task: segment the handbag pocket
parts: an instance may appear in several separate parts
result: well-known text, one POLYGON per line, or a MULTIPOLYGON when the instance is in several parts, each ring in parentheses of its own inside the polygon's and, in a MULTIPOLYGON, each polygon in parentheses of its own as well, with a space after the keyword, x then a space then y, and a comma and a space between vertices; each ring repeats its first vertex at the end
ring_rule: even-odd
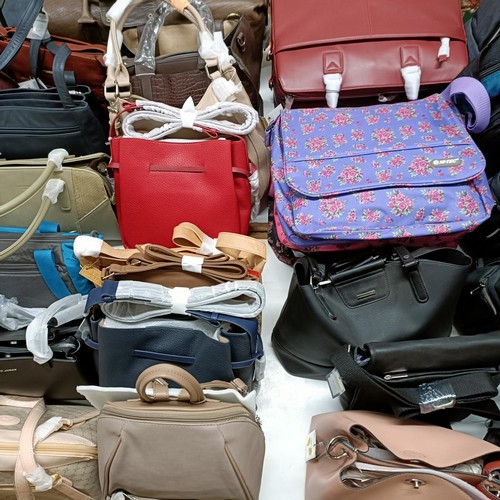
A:
MULTIPOLYGON (((251 334, 234 325, 228 326, 225 321, 220 323, 204 313, 195 313, 193 317, 172 315, 158 321, 144 321, 127 324, 103 319, 94 327, 92 338, 86 340, 87 344, 97 351, 99 379, 99 384, 103 386, 133 387, 137 376, 145 369, 160 363, 169 363, 182 367, 202 382, 217 380, 230 381, 239 377, 251 390, 254 384, 255 361, 262 356, 262 348, 260 342, 251 338, 251 334)), ((252 325, 257 321, 249 320, 252 325)))

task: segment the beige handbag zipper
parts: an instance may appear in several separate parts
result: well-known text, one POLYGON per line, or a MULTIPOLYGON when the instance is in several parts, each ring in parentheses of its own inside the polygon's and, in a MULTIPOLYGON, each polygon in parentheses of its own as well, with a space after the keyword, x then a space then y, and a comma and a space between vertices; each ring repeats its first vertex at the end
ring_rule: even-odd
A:
MULTIPOLYGON (((45 443, 38 443, 35 449, 35 456, 46 455, 44 456, 59 457, 80 458, 88 460, 97 459, 97 447, 93 446, 77 444, 45 443)), ((19 451, 19 443, 0 443, 0 455, 17 455, 19 451)))
POLYGON ((194 422, 207 421, 211 422, 222 421, 239 418, 246 419, 253 423, 258 424, 244 409, 236 407, 214 408, 204 408, 199 411, 193 410, 186 406, 175 408, 165 408, 151 407, 151 409, 127 408, 109 403, 101 410, 101 416, 105 415, 123 417, 137 420, 142 419, 146 420, 172 422, 194 422))

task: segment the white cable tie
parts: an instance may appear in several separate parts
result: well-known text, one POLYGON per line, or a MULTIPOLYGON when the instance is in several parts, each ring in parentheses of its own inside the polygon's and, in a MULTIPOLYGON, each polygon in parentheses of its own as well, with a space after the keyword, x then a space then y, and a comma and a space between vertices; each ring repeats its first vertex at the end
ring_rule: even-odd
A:
POLYGON ((202 269, 204 258, 195 256, 188 255, 184 255, 181 260, 181 264, 183 271, 195 273, 200 274, 202 273, 202 269))
POLYGON ((38 443, 44 441, 47 437, 56 432, 63 426, 64 422, 63 417, 57 416, 52 417, 36 428, 34 436, 36 442, 38 443))
POLYGON ((224 41, 223 33, 220 31, 215 31, 213 35, 214 35, 214 42, 215 50, 217 55, 218 65, 219 69, 235 64, 236 60, 230 55, 228 47, 224 41))
POLYGON ((259 215, 260 211, 260 199, 259 195, 260 191, 260 181, 258 171, 259 170, 255 170, 249 177, 250 189, 251 190, 252 208, 251 218, 252 220, 259 215))
POLYGON ((109 9, 106 14, 106 19, 109 24, 113 21, 118 24, 121 19, 124 15, 125 11, 128 7, 130 5, 135 1, 133 0, 116 0, 113 4, 109 9))
POLYGON ((42 194, 42 198, 49 198, 52 204, 56 204, 59 194, 64 190, 65 182, 61 179, 49 179, 46 185, 42 194))
POLYGON ((56 165, 56 170, 60 171, 63 170, 63 161, 70 156, 67 150, 61 148, 57 148, 50 151, 48 155, 48 160, 53 161, 56 165))
POLYGON ((194 128, 194 123, 197 117, 197 112, 195 108, 194 102, 191 95, 184 103, 180 111, 180 116, 182 127, 191 129, 200 130, 199 127, 194 128))
MULTIPOLYGON (((118 63, 117 55, 115 53, 114 46, 110 35, 107 42, 107 50, 104 56, 104 62, 106 66, 112 68, 117 69, 118 63)), ((118 46, 121 47, 123 43, 123 35, 120 30, 116 29, 116 35, 118 46)))
POLYGON ((410 100, 414 100, 418 99, 421 77, 421 70, 420 66, 414 65, 409 65, 411 66, 402 67, 401 72, 404 82, 404 87, 407 99, 410 100))
POLYGON ((206 61, 211 60, 216 60, 219 70, 235 63, 235 59, 229 54, 229 50, 223 39, 223 36, 221 32, 215 32, 213 35, 205 31, 199 32, 199 47, 198 51, 202 59, 206 61))
POLYGON ((184 287, 175 287, 170 290, 172 300, 172 308, 171 313, 174 314, 182 314, 182 315, 186 314, 186 308, 189 297, 191 293, 191 289, 184 287))
POLYGON ((450 58, 450 38, 448 37, 441 37, 441 44, 438 52, 438 56, 437 57, 439 62, 442 62, 450 58))
POLYGON ((242 91, 242 87, 241 83, 237 84, 231 81, 224 78, 217 78, 211 83, 212 89, 218 101, 221 102, 233 100, 232 97, 236 94, 242 91))
POLYGON ((342 81, 342 75, 339 73, 329 73, 323 75, 323 81, 325 85, 326 94, 325 96, 327 104, 329 108, 335 108, 337 107, 342 81))
POLYGON ((27 36, 28 39, 39 40, 43 40, 49 38, 50 36, 48 29, 49 19, 46 11, 42 9, 42 10, 37 16, 34 22, 30 31, 27 36))
POLYGON ((36 316, 34 320, 27 326, 26 333, 26 344, 27 348, 33 355, 33 359, 36 363, 43 364, 53 358, 53 352, 48 343, 48 323, 58 312, 71 307, 74 314, 72 319, 78 319, 84 317, 85 306, 87 297, 80 294, 72 294, 54 302, 40 314, 36 316), (74 305, 78 307, 73 309, 74 305))

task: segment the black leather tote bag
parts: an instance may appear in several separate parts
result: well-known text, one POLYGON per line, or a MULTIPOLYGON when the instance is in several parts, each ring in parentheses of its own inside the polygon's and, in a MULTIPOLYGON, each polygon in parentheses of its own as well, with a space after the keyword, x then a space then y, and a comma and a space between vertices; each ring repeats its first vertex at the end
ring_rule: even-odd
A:
POLYGON ((326 254, 321 262, 309 256, 302 257, 295 263, 288 296, 272 334, 272 342, 275 353, 286 370, 293 375, 309 378, 323 379, 334 367, 330 357, 334 350, 343 345, 361 345, 371 341, 390 341, 449 336, 451 332, 454 312, 461 289, 471 264, 472 259, 456 248, 423 248, 411 252, 400 245, 373 252, 351 252, 345 261, 338 260, 338 255, 326 254))
POLYGON ((107 137, 100 114, 102 113, 89 87, 84 86, 68 87, 64 70, 64 64, 70 53, 69 48, 64 44, 57 47, 54 59, 53 74, 56 88, 44 89, 11 89, 0 91, 0 154, 3 159, 22 159, 46 157, 51 150, 64 147, 71 155, 79 156, 101 152, 108 152, 107 137))

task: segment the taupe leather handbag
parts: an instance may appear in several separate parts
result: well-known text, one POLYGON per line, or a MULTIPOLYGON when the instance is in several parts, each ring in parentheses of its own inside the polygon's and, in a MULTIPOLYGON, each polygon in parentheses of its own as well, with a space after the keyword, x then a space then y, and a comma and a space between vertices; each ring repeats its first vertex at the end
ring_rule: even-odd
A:
POLYGON ((492 454, 498 454, 500 448, 479 438, 464 433, 414 420, 402 420, 380 413, 361 411, 346 411, 320 414, 312 417, 306 452, 307 457, 305 495, 305 500, 378 500, 420 498, 427 500, 440 500, 445 499, 462 500, 494 498, 500 489, 500 483, 495 476, 498 465, 492 454))
POLYGON ((182 368, 167 364, 159 364, 144 370, 138 377, 136 387, 141 399, 106 403, 98 419, 99 474, 103 495, 109 495, 121 491, 138 498, 185 499, 213 499, 256 500, 259 494, 265 447, 263 431, 250 411, 239 403, 229 403, 206 398, 198 381, 182 368), (174 382, 184 389, 176 398, 169 395, 169 387, 165 380, 174 382))

